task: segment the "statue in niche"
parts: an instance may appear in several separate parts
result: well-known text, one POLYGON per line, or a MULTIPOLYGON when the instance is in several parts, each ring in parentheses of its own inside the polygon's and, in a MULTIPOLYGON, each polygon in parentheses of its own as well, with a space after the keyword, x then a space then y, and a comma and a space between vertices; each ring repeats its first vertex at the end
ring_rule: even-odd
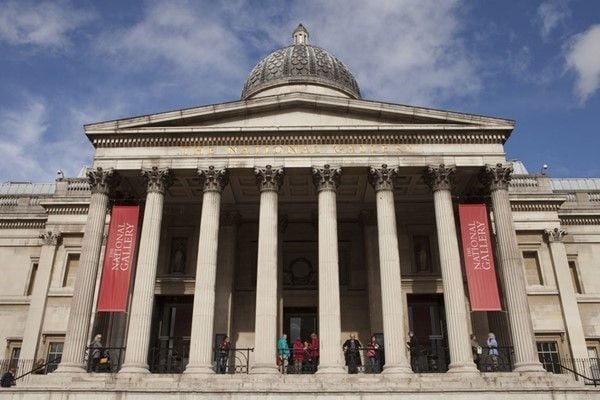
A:
POLYGON ((432 272, 431 263, 431 258, 429 238, 428 236, 414 236, 413 239, 414 261, 415 259, 416 272, 432 272))
POLYGON ((171 252, 171 256, 170 273, 175 274, 184 274, 186 269, 187 240, 186 238, 174 238, 172 241, 171 252))

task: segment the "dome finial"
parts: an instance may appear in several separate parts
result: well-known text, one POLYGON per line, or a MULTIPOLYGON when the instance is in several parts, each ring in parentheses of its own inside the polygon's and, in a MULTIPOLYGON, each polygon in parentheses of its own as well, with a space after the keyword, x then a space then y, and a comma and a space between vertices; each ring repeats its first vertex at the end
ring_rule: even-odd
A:
POLYGON ((294 41, 294 45, 305 45, 308 43, 308 39, 309 35, 308 30, 300 23, 296 29, 294 31, 292 35, 294 41))

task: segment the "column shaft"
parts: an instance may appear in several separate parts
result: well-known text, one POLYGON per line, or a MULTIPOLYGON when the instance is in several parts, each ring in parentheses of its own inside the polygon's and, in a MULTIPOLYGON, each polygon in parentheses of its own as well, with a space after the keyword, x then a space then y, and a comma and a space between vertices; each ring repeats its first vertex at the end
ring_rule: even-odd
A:
POLYGON ((444 300, 450 356, 449 372, 473 372, 477 370, 473 361, 472 352, 469 340, 469 330, 467 316, 467 308, 465 297, 456 227, 450 190, 440 190, 433 191, 434 200, 438 242, 444 293, 444 300))
POLYGON ((19 374, 27 372, 32 369, 33 363, 37 358, 38 345, 40 341, 40 336, 45 314, 48 293, 57 247, 60 240, 60 233, 55 233, 48 231, 41 235, 44 244, 42 246, 36 275, 24 330, 20 359, 25 362, 19 374))
MULTIPOLYGON (((577 300, 570 273, 565 245, 562 240, 566 232, 560 228, 556 228, 545 232, 548 239, 550 251, 556 279, 560 295, 561 305, 570 347, 572 358, 585 360, 588 358, 586 341, 577 300)), ((585 366, 580 363, 573 363, 574 368, 584 375, 591 376, 590 369, 586 370, 585 366)))
POLYGON ((106 218, 108 201, 108 185, 107 181, 112 171, 103 171, 99 168, 91 173, 96 175, 89 180, 96 179, 103 182, 92 182, 92 191, 84 233, 81 251, 79 268, 73 294, 61 362, 56 373, 85 372, 84 358, 86 349, 95 287, 106 218))
POLYGON ((536 349, 534 332, 528 302, 521 254, 518 245, 507 188, 496 188, 491 193, 497 236, 497 242, 498 256, 506 303, 510 323, 515 356, 515 371, 524 372, 540 372, 544 371, 539 361, 536 349))
POLYGON ((217 263, 221 193, 217 191, 205 191, 203 197, 202 210, 198 248, 198 258, 195 283, 195 288, 189 362, 185 373, 213 373, 212 363, 213 347, 214 340, 213 335, 215 300, 215 290, 217 263))
POLYGON ((233 288, 235 272, 237 233, 237 217, 233 214, 227 213, 222 220, 219 237, 218 262, 218 273, 216 279, 216 284, 217 288, 215 304, 215 320, 214 324, 215 333, 225 333, 231 337, 233 305, 233 288))
POLYGON ((379 263, 378 242, 377 225, 364 224, 363 231, 368 284, 369 304, 370 331, 376 333, 383 332, 382 303, 379 263))
POLYGON ((255 362, 252 369, 253 373, 277 373, 276 365, 277 317, 277 291, 278 219, 278 195, 276 191, 267 190, 261 192, 260 199, 257 270, 256 304, 255 323, 255 362))
POLYGON ((320 356, 319 373, 343 372, 343 363, 341 347, 341 324, 340 301, 337 221, 336 191, 328 189, 320 191, 318 195, 318 235, 319 287, 319 308, 320 356))
POLYGON ((377 225, 379 248, 379 261, 384 339, 386 365, 383 372, 389 374, 407 375, 412 373, 405 349, 404 312, 398 239, 393 189, 393 181, 397 173, 397 168, 389 168, 385 164, 378 168, 371 167, 369 171, 369 180, 376 192, 377 225))
POLYGON ((164 193, 155 191, 148 191, 146 198, 140 242, 130 314, 126 346, 125 358, 121 373, 141 373, 148 372, 148 356, 152 315, 158 258, 163 211, 164 193))

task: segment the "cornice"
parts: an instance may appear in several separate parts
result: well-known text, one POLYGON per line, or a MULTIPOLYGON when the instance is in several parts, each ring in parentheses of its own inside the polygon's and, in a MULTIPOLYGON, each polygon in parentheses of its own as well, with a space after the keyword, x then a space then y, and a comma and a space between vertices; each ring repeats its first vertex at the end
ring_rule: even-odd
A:
POLYGON ((40 220, 14 219, 10 219, 8 220, 0 220, 0 229, 43 229, 46 224, 46 219, 40 220))
POLYGON ((44 205, 49 215, 84 215, 88 213, 89 204, 74 204, 76 205, 68 204, 64 204, 62 205, 44 205))
POLYGON ((231 128, 197 127, 173 128, 149 128, 119 131, 111 135, 105 135, 91 138, 92 144, 97 148, 162 147, 217 146, 266 146, 348 144, 354 145, 417 144, 503 144, 508 136, 500 132, 494 132, 490 133, 479 130, 455 131, 424 131, 416 133, 398 133, 399 129, 393 126, 382 126, 372 127, 374 131, 380 133, 374 133, 367 127, 360 126, 354 127, 328 127, 276 127, 254 128, 231 128), (282 135, 272 135, 277 133, 282 133, 282 135), (305 133, 311 131, 315 133, 305 133), (291 133, 300 133, 295 135, 291 133))
POLYGON ((589 216, 581 215, 559 215, 561 225, 600 225, 600 215, 587 215, 589 216))
POLYGON ((562 203, 562 200, 531 201, 517 201, 511 200, 511 210, 514 212, 542 212, 547 211, 554 212, 558 211, 562 203))

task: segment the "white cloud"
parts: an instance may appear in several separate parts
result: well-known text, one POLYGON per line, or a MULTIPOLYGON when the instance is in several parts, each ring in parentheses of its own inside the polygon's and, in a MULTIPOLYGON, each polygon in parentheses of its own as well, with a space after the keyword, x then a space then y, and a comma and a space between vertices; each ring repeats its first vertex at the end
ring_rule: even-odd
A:
POLYGON ((342 0, 325 2, 321 4, 311 3, 299 5, 293 13, 308 25, 313 43, 328 49, 346 63, 357 78, 365 95, 379 99, 426 105, 439 104, 448 99, 478 94, 481 86, 476 59, 465 47, 461 38, 462 26, 461 4, 457 1, 420 2, 410 1, 380 1, 342 0))
POLYGON ((575 91, 582 104, 600 88, 600 23, 590 27, 584 32, 574 36, 570 40, 566 55, 566 64, 567 68, 574 71, 577 75, 575 87, 575 91))
POLYGON ((142 70, 161 68, 164 73, 160 78, 163 84, 167 81, 188 91, 201 89, 226 96, 240 92, 251 65, 257 62, 275 48, 291 44, 291 32, 299 22, 305 23, 311 32, 311 43, 329 50, 347 64, 358 80, 364 94, 371 98, 422 104, 439 104, 447 99, 477 94, 481 86, 476 62, 464 45, 461 36, 462 17, 460 4, 457 0, 436 2, 339 0, 320 3, 310 1, 292 3, 264 2, 258 7, 253 3, 241 1, 225 3, 171 2, 153 3, 145 10, 140 21, 133 26, 103 35, 99 38, 99 48, 103 54, 109 54, 116 68, 136 73, 142 70))
POLYGON ((540 29, 540 34, 544 39, 548 38, 554 29, 556 28, 571 15, 570 9, 568 7, 566 0, 547 0, 538 6, 536 15, 536 19, 540 29))
POLYGON ((63 48, 70 45, 69 34, 85 23, 92 19, 93 13, 89 11, 75 8, 69 1, 47 2, 19 1, 9 1, 3 3, 0 9, 0 42, 5 42, 11 45, 30 45, 54 48, 63 48))

